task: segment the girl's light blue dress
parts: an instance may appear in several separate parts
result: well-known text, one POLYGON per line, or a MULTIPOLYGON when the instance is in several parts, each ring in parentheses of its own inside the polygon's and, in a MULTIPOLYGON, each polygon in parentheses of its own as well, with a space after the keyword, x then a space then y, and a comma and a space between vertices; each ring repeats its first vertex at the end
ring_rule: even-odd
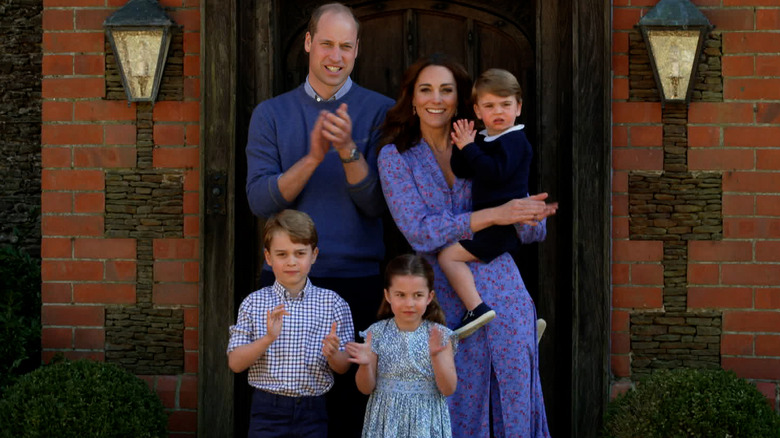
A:
POLYGON ((376 387, 369 399, 366 410, 362 434, 363 438, 384 437, 405 438, 417 437, 448 438, 452 436, 449 410, 445 396, 437 388, 429 351, 429 330, 434 326, 441 330, 443 342, 454 341, 455 337, 451 330, 441 325, 425 320, 420 325, 414 332, 399 331, 394 319, 390 318, 373 324, 364 332, 359 333, 365 338, 368 332, 372 332, 372 350, 378 355, 376 387))

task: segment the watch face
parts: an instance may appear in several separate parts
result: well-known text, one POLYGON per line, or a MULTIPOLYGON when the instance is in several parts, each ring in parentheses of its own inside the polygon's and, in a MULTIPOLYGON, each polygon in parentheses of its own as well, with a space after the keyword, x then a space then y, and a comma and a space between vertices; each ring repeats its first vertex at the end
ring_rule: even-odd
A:
POLYGON ((357 148, 353 148, 355 149, 352 149, 348 158, 342 159, 342 162, 347 163, 353 162, 359 160, 360 154, 360 153, 357 148))

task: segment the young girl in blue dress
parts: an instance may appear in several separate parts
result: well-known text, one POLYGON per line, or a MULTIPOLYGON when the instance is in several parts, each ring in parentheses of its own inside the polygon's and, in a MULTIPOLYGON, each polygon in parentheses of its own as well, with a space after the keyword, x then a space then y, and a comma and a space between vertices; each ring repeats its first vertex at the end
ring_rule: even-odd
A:
POLYGON ((408 254, 392 259, 386 268, 384 298, 378 314, 378 321, 361 333, 366 343, 350 343, 345 347, 353 362, 359 364, 356 379, 358 390, 370 395, 364 419, 362 438, 381 437, 417 437, 448 438, 452 436, 450 418, 446 398, 455 392, 457 381, 454 357, 456 335, 444 325, 444 315, 434 295, 433 286, 434 273, 430 264, 419 256, 408 254))

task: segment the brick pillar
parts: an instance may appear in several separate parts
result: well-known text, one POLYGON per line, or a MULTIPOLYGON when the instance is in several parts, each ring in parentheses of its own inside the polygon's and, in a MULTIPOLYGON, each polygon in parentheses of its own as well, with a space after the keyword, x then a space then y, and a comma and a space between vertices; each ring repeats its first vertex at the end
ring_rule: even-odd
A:
POLYGON ((693 98, 687 110, 671 105, 660 107, 644 43, 634 26, 655 3, 623 1, 613 3, 613 281, 612 371, 617 380, 614 393, 626 388, 630 379, 654 367, 699 366, 716 356, 721 366, 753 381, 776 409, 780 408, 780 278, 780 141, 780 5, 734 1, 726 2, 694 2, 716 27, 706 41, 703 58, 698 71, 693 98), (681 202, 670 210, 670 202, 681 202))
POLYGON ((128 105, 118 80, 115 63, 104 38, 103 20, 126 1, 102 1, 68 0, 44 3, 43 65, 42 194, 43 360, 60 353, 70 358, 88 358, 115 362, 142 376, 161 397, 169 413, 169 431, 176 436, 194 436, 197 427, 198 319, 200 172, 199 154, 200 72, 199 44, 200 8, 198 0, 168 0, 161 3, 180 28, 174 35, 157 103, 128 105))

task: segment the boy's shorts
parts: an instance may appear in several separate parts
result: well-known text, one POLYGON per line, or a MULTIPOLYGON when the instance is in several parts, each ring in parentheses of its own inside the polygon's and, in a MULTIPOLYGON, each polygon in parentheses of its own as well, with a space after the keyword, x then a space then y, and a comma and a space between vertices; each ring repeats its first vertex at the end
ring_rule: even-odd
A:
POLYGON ((489 263, 502 254, 516 249, 520 243, 515 227, 512 225, 504 225, 502 226, 492 226, 479 231, 474 234, 471 240, 461 240, 459 243, 469 252, 484 263, 489 263))
POLYGON ((257 389, 253 393, 248 438, 288 437, 293 436, 319 438, 327 438, 328 424, 325 396, 293 397, 275 394, 257 389))

